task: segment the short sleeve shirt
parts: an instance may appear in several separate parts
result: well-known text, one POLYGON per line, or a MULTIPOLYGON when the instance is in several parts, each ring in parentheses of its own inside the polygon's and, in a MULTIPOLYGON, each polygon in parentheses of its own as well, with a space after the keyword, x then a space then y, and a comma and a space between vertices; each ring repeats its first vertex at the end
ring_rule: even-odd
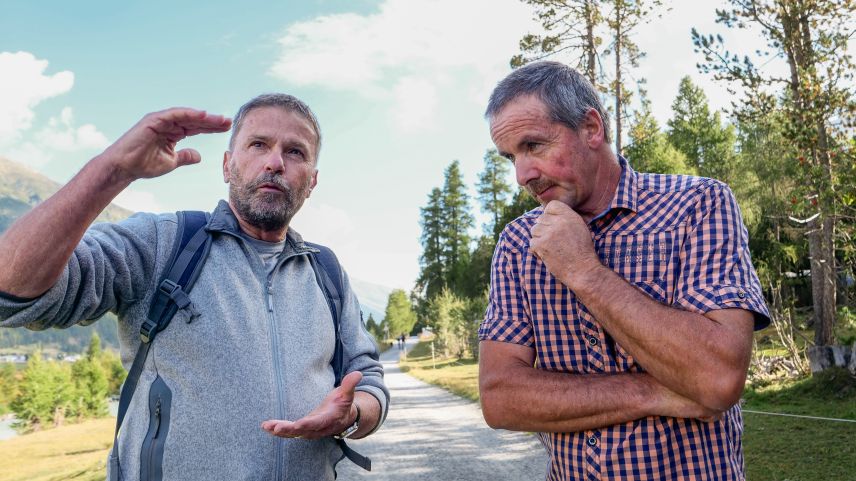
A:
MULTIPOLYGON (((769 324, 769 315, 748 250, 748 235, 732 192, 724 183, 712 179, 689 176, 637 173, 620 157, 621 177, 610 207, 588 223, 599 260, 651 298, 672 307, 702 314, 716 309, 741 308, 754 313, 756 330, 769 324)), ((610 336, 575 294, 551 275, 541 261, 529 252, 530 231, 543 210, 537 207, 509 224, 502 233, 493 256, 489 304, 479 332, 479 339, 513 343, 536 349, 536 369, 583 374, 645 372, 629 353, 610 336)), ((649 417, 597 430, 571 433, 539 433, 552 458, 547 480, 614 480, 635 479, 658 480, 744 480, 741 443, 742 419, 739 405, 735 405, 718 421, 707 423, 692 419, 649 417)))

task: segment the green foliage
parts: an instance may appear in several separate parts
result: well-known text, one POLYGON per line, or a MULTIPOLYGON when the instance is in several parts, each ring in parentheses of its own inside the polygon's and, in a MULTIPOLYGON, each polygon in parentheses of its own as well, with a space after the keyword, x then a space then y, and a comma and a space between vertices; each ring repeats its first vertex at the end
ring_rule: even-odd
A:
POLYGON ((706 95, 701 88, 693 84, 689 76, 684 76, 680 83, 678 94, 672 105, 673 116, 667 123, 669 128, 668 139, 673 146, 685 156, 689 163, 700 175, 718 179, 733 186, 739 175, 735 148, 736 136, 734 127, 722 124, 719 111, 711 113, 706 95))
POLYGON ((442 290, 446 285, 446 269, 444 253, 443 206, 443 194, 439 188, 434 188, 430 194, 427 206, 420 209, 421 213, 420 223, 422 227, 421 241, 423 250, 420 260, 421 268, 420 274, 416 284, 416 290, 423 294, 424 298, 431 298, 442 290))
POLYGON ((675 148, 665 135, 660 130, 659 126, 650 109, 650 104, 647 100, 643 102, 643 108, 637 114, 636 120, 629 133, 631 144, 625 148, 625 154, 634 169, 640 172, 646 172, 666 174, 685 174, 692 175, 696 174, 695 169, 687 165, 686 155, 675 148))
POLYGON ((52 424, 61 424, 74 396, 74 386, 71 380, 71 371, 69 367, 58 362, 43 361, 41 353, 37 352, 29 358, 22 378, 18 384, 18 394, 11 404, 11 408, 18 419, 13 427, 25 432, 42 429, 52 424))
POLYGON ((472 238, 469 232, 474 225, 474 220, 469 203, 469 196, 460 168, 460 163, 456 160, 449 165, 444 174, 445 180, 442 192, 443 221, 444 221, 442 232, 444 265, 446 266, 446 285, 455 292, 461 289, 469 259, 469 249, 472 238))
POLYGON ((17 376, 17 370, 12 364, 4 363, 0 365, 0 416, 9 411, 9 405, 16 395, 17 393, 17 385, 18 381, 17 376))
POLYGON ((390 335, 394 337, 403 334, 410 334, 416 323, 416 314, 406 293, 400 289, 395 289, 390 293, 386 308, 384 322, 388 323, 390 335))
POLYGON ((484 309, 484 305, 479 309, 480 300, 475 301, 459 297, 447 289, 429 301, 428 309, 432 327, 436 336, 436 345, 442 355, 460 357, 473 356, 477 354, 474 349, 477 345, 476 337, 484 309))
POLYGON ((482 211, 491 217, 492 223, 484 225, 485 233, 492 234, 494 242, 498 239, 499 234, 503 227, 500 223, 503 213, 507 207, 513 191, 511 186, 507 183, 510 167, 509 161, 498 154, 496 149, 489 149, 484 155, 484 169, 479 175, 477 187, 478 197, 481 202, 482 211))
MULTIPOLYGON (((10 407, 18 419, 16 427, 25 432, 41 429, 50 425, 61 425, 66 418, 82 419, 107 416, 107 396, 118 392, 126 374, 117 355, 110 351, 102 351, 99 337, 93 332, 86 354, 72 365, 62 362, 44 360, 39 351, 31 355, 17 382, 10 382, 11 387, 0 388, 0 396, 7 395, 11 398, 10 407)), ((14 375, 9 376, 9 368, 3 368, 0 380, 4 380, 8 377, 15 381, 14 375)))

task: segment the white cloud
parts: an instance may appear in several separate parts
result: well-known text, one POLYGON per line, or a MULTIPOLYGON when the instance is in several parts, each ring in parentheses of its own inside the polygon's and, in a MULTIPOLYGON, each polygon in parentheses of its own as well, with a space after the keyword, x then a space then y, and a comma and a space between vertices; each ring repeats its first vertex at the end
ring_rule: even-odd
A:
POLYGON ((383 0, 377 13, 363 16, 351 13, 325 16, 289 25, 280 39, 281 53, 270 69, 272 75, 290 84, 319 86, 328 89, 353 92, 369 98, 388 102, 393 124, 407 131, 430 125, 435 118, 438 99, 447 97, 446 91, 464 92, 471 101, 481 104, 486 101, 486 93, 508 70, 508 59, 517 52, 520 37, 538 27, 531 21, 532 11, 518 0, 383 0))
POLYGON ((59 117, 52 117, 49 121, 47 126, 35 134, 39 143, 51 149, 64 152, 71 152, 90 149, 105 149, 109 144, 108 138, 92 124, 85 124, 76 128, 73 123, 73 115, 71 107, 64 107, 59 117))
POLYGON ((48 61, 37 58, 29 52, 0 52, 0 138, 0 153, 16 161, 36 169, 44 167, 59 153, 73 153, 104 149, 109 143, 108 138, 92 124, 75 125, 72 107, 64 107, 58 115, 52 117, 40 127, 36 126, 34 108, 46 99, 68 93, 74 85, 74 74, 69 70, 47 75, 48 61))
POLYGON ((63 71, 50 75, 44 74, 49 64, 46 60, 37 59, 29 52, 0 52, 0 122, 0 146, 10 144, 18 140, 21 134, 32 126, 34 115, 33 108, 44 100, 67 92, 73 87, 74 75, 69 71, 63 71))

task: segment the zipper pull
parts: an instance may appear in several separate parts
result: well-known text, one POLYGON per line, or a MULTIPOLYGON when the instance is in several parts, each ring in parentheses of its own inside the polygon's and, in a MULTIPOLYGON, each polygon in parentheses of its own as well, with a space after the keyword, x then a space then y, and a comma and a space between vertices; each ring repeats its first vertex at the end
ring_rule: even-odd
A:
POLYGON ((155 416, 155 430, 153 435, 153 439, 158 437, 161 417, 161 399, 159 398, 156 404, 154 416, 155 416))

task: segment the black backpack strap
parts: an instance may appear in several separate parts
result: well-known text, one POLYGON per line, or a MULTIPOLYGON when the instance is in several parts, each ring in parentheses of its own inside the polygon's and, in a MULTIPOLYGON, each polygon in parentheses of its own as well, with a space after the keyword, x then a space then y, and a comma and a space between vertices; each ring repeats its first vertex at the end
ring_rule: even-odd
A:
POLYGON ((212 237, 205 229, 208 222, 208 213, 196 211, 179 211, 177 215, 177 229, 170 260, 165 269, 149 310, 148 315, 140 330, 141 342, 130 370, 122 387, 119 403, 113 447, 110 457, 111 470, 111 481, 118 480, 119 469, 118 462, 118 433, 136 388, 152 343, 157 333, 166 328, 178 310, 188 308, 191 313, 188 323, 199 315, 192 306, 188 295, 198 277, 210 249, 212 237))
MULTIPOLYGON (((339 386, 344 376, 344 347, 341 339, 340 324, 342 309, 344 302, 343 274, 338 260, 332 250, 322 245, 307 242, 306 244, 319 251, 309 257, 318 283, 327 300, 333 320, 335 332, 335 346, 334 355, 331 363, 333 367, 335 376, 335 387, 339 386)), ((348 446, 343 438, 335 440, 345 456, 354 463, 367 471, 371 471, 371 461, 368 457, 361 455, 348 446)))
POLYGON ((335 387, 339 386, 344 375, 343 345, 340 333, 340 323, 342 308, 344 303, 343 292, 343 277, 340 264, 334 253, 327 247, 317 244, 306 242, 307 245, 320 251, 313 254, 310 258, 319 286, 323 291, 328 302, 333 320, 335 332, 335 348, 332 363, 335 375, 335 387))

